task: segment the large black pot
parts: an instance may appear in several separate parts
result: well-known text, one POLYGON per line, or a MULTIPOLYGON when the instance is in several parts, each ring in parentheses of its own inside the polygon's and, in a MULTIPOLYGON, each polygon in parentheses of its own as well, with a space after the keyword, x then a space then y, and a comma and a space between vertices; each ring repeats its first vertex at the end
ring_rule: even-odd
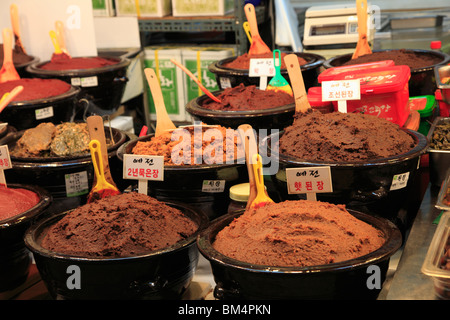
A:
MULTIPOLYGON (((229 202, 229 189, 232 185, 248 181, 248 174, 246 166, 244 162, 236 161, 235 163, 190 165, 168 165, 164 166, 164 181, 148 181, 148 195, 152 196, 161 201, 173 201, 187 204, 205 213, 210 219, 227 213, 229 202), (223 179, 226 183, 222 192, 203 192, 203 185, 205 181, 218 181, 223 179)), ((132 154, 132 150, 138 141, 149 141, 155 134, 150 134, 130 141, 124 144, 118 149, 117 156, 122 162, 124 154, 132 154)))
POLYGON ((277 173, 271 177, 281 200, 294 200, 307 198, 304 194, 288 194, 287 188, 286 169, 303 167, 330 166, 333 193, 316 193, 317 200, 338 204, 345 204, 348 208, 368 213, 373 213, 389 219, 405 232, 411 222, 411 218, 398 212, 407 204, 408 193, 414 184, 418 171, 420 158, 427 150, 428 145, 427 138, 420 133, 410 130, 404 130, 413 137, 416 144, 414 148, 406 153, 392 157, 379 159, 367 162, 358 162, 338 163, 318 161, 307 161, 279 153, 278 149, 274 149, 271 143, 281 137, 283 132, 278 136, 272 134, 263 140, 263 146, 267 148, 271 161, 278 161, 279 167, 277 173), (406 186, 396 190, 390 190, 393 182, 393 176, 409 172, 406 186))
POLYGON ((188 217, 199 225, 199 229, 189 237, 171 246, 145 254, 130 257, 112 258, 107 257, 97 258, 89 258, 75 257, 51 251, 43 248, 40 244, 47 228, 63 217, 67 212, 50 218, 32 226, 25 235, 25 244, 32 252, 39 272, 52 298, 57 299, 73 300, 138 299, 178 299, 189 285, 194 275, 198 260, 198 250, 196 244, 196 238, 198 234, 206 225, 208 221, 206 216, 183 205, 166 203, 180 210, 188 217), (67 286, 68 277, 72 274, 68 271, 71 266, 79 267, 81 289, 72 289, 67 286))
MULTIPOLYGON (((12 168, 5 171, 6 180, 15 183, 36 184, 44 188, 49 191, 55 200, 71 198, 75 200, 73 206, 77 206, 85 203, 89 192, 93 185, 95 175, 90 152, 85 155, 80 156, 52 157, 35 157, 31 158, 19 157, 11 155, 12 168), (74 192, 77 188, 69 189, 72 183, 77 184, 75 177, 69 175, 76 175, 79 177, 81 186, 87 183, 87 189, 83 189, 78 192, 74 192), (87 178, 87 182, 82 180, 87 178)), ((114 139, 114 144, 108 147, 109 164, 112 176, 119 189, 122 190, 129 185, 128 182, 123 180, 122 169, 122 163, 117 158, 117 149, 129 139, 122 131, 111 127, 111 131, 114 139)), ((2 144, 7 144, 10 150, 12 150, 18 139, 23 135, 24 131, 20 131, 5 137, 0 142, 2 144)), ((109 127, 105 127, 105 135, 108 142, 111 138, 109 127)))
POLYGON ((26 230, 42 215, 52 202, 52 197, 47 191, 37 186, 31 185, 24 185, 8 183, 8 188, 23 188, 34 192, 38 195, 40 200, 35 206, 20 214, 4 220, 0 220, 0 292, 10 290, 19 286, 25 281, 28 275, 31 262, 31 258, 30 253, 26 247, 23 240, 26 230))
MULTIPOLYGON (((411 69, 411 76, 409 82, 408 82, 410 97, 426 95, 434 95, 437 88, 434 71, 435 66, 446 64, 450 62, 450 56, 444 53, 432 50, 412 49, 407 49, 407 51, 412 51, 417 54, 437 57, 441 59, 439 63, 422 68, 411 69)), ((352 54, 345 54, 339 56, 333 57, 327 60, 323 63, 323 67, 327 69, 333 67, 341 66, 348 61, 351 60, 352 54)), ((375 50, 372 52, 378 52, 391 51, 393 50, 375 50)))
MULTIPOLYGON (((295 111, 295 103, 274 108, 259 110, 231 111, 213 110, 202 107, 204 103, 211 99, 207 95, 203 95, 190 101, 186 106, 186 110, 194 119, 209 125, 219 125, 231 128, 236 129, 243 124, 250 124, 254 130, 263 129, 283 129, 292 124, 295 111)), ((216 97, 224 91, 222 90, 213 93, 216 97)))
POLYGON ((356 211, 348 210, 352 215, 382 231, 385 235, 386 241, 382 247, 371 253, 351 260, 325 265, 306 267, 277 267, 251 264, 228 257, 215 250, 212 245, 218 232, 239 216, 242 212, 233 213, 219 218, 212 222, 198 237, 197 244, 201 254, 210 262, 216 286, 214 290, 215 297, 219 299, 285 300, 302 299, 375 299, 378 295, 381 288, 369 288, 367 284, 369 278, 376 269, 377 281, 382 284, 386 276, 390 258, 399 248, 402 242, 401 234, 395 225, 388 220, 356 211))
POLYGON ((80 95, 80 89, 71 85, 71 88, 65 93, 55 96, 46 98, 24 101, 14 101, 8 104, 0 114, 0 121, 5 122, 12 126, 18 130, 22 130, 32 128, 44 122, 51 122, 55 124, 71 121, 76 114, 79 103, 80 95), (38 112, 45 109, 46 110, 51 110, 51 112, 46 112, 47 115, 39 117, 38 112))
POLYGON ((28 66, 26 70, 34 77, 41 78, 53 78, 62 80, 81 89, 80 97, 84 98, 90 102, 85 113, 110 114, 116 111, 120 105, 128 78, 126 76, 128 67, 130 63, 129 59, 122 57, 117 57, 101 56, 117 62, 116 64, 97 68, 68 70, 46 70, 39 67, 43 65, 49 62, 49 61, 35 63, 28 66), (87 87, 80 83, 80 79, 88 79, 86 78, 95 79, 95 85, 91 84, 87 87))
MULTIPOLYGON (((242 83, 246 86, 251 85, 259 86, 260 82, 259 77, 249 77, 249 70, 241 69, 236 69, 224 67, 224 65, 238 58, 235 56, 233 57, 227 58, 214 62, 208 66, 208 70, 214 74, 217 82, 220 89, 224 89, 228 87, 234 87, 242 83)), ((294 53, 308 62, 307 64, 300 66, 306 90, 317 85, 317 77, 320 72, 320 68, 325 60, 325 58, 316 54, 299 52, 301 53, 294 53)), ((290 83, 290 81, 287 69, 281 69, 280 72, 285 79, 290 83)), ((268 81, 269 82, 271 78, 269 76, 268 81)))

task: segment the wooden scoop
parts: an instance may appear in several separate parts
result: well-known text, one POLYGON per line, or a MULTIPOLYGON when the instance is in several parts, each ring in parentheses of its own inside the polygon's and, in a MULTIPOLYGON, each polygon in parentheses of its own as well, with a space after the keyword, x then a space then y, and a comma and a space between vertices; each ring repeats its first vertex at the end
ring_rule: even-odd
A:
POLYGON ((50 36, 54 47, 54 53, 52 54, 51 61, 53 62, 63 60, 71 59, 71 57, 62 51, 55 31, 53 30, 52 30, 48 32, 50 36))
POLYGON ((270 49, 264 42, 261 38, 259 33, 257 21, 255 11, 253 4, 249 3, 244 6, 244 11, 248 20, 252 39, 250 47, 248 54, 251 55, 255 55, 262 54, 271 53, 270 49))
POLYGON ((175 60, 174 59, 170 59, 170 61, 185 72, 200 88, 204 93, 214 101, 220 103, 221 103, 221 100, 215 96, 205 87, 202 84, 195 75, 193 75, 191 71, 186 68, 186 67, 175 60))
POLYGON ((70 58, 71 58, 71 56, 67 50, 66 47, 65 39, 64 34, 64 26, 62 21, 56 21, 55 23, 56 35, 57 41, 58 39, 59 46, 61 50, 64 54, 70 58))
POLYGON ((12 50, 12 30, 8 28, 4 28, 2 31, 3 41, 3 46, 4 54, 3 63, 2 67, 0 71, 0 81, 1 83, 9 81, 17 80, 21 79, 15 68, 13 63, 12 50))
POLYGON ((358 24, 358 32, 359 36, 357 44, 355 50, 351 59, 355 59, 363 55, 372 53, 371 49, 368 43, 367 36, 367 0, 356 0, 356 4, 358 24))
POLYGON ((295 113, 302 112, 307 112, 311 107, 308 100, 306 91, 304 83, 300 66, 297 55, 293 54, 287 54, 284 59, 288 72, 291 83, 294 96, 295 104, 295 113))
POLYGON ((100 142, 101 154, 103 158, 102 160, 103 166, 103 174, 105 178, 110 184, 115 185, 110 170, 109 166, 107 145, 106 140, 105 133, 105 129, 102 116, 96 115, 92 115, 94 116, 89 116, 86 120, 91 141, 92 140, 97 140, 100 142))
POLYGON ((176 129, 176 127, 170 118, 165 107, 162 93, 159 81, 154 70, 150 68, 146 68, 144 71, 148 83, 150 87, 156 111, 156 123, 155 136, 160 136, 164 131, 176 129))
POLYGON ((10 92, 4 94, 0 100, 0 114, 6 106, 19 94, 24 90, 23 86, 17 86, 10 92))
POLYGON ((105 178, 103 164, 103 158, 101 150, 101 143, 97 140, 91 140, 89 144, 95 174, 96 178, 96 183, 90 192, 88 196, 87 204, 97 200, 111 196, 117 195, 121 193, 117 188, 117 187, 107 182, 105 178))
POLYGON ((262 172, 262 157, 258 154, 253 154, 253 161, 252 165, 253 167, 256 185, 257 193, 256 197, 251 204, 249 208, 258 208, 263 207, 268 204, 274 202, 266 193, 262 172))
POLYGON ((14 34, 15 44, 15 48, 17 52, 21 52, 25 54, 26 54, 26 52, 23 46, 21 39, 20 28, 18 12, 18 8, 16 4, 11 4, 10 9, 10 14, 13 32, 14 34))
POLYGON ((258 148, 256 140, 252 126, 248 124, 243 124, 238 127, 238 131, 240 135, 242 143, 243 143, 245 152, 245 159, 247 167, 249 179, 249 183, 250 189, 249 197, 247 203, 246 209, 248 209, 252 203, 255 198, 257 193, 257 189, 256 184, 252 163, 253 155, 258 153, 258 148))

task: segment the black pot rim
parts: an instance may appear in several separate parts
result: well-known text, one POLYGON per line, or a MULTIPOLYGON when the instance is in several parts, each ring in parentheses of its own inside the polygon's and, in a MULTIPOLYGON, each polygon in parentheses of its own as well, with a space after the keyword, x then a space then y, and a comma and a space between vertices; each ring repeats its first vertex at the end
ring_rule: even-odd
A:
MULTIPOLYGON (((204 117, 215 118, 241 118, 243 117, 248 118, 252 118, 273 115, 287 113, 295 111, 295 103, 290 104, 274 108, 270 108, 258 110, 242 110, 236 111, 214 110, 202 107, 203 103, 207 100, 213 100, 205 94, 201 96, 191 100, 186 106, 186 111, 192 115, 204 117)), ((220 95, 224 90, 220 90, 212 92, 213 95, 216 96, 220 95)))
POLYGON ((31 220, 38 214, 48 207, 49 207, 52 201, 52 197, 50 193, 46 190, 38 186, 25 184, 8 183, 7 186, 9 188, 21 188, 29 190, 34 192, 39 195, 40 201, 36 205, 20 214, 4 220, 0 220, 0 231, 5 228, 18 225, 31 220))
MULTIPOLYGON (((209 71, 213 73, 236 75, 240 75, 249 76, 249 69, 237 69, 224 67, 223 65, 236 59, 239 56, 234 56, 219 60, 212 63, 208 66, 209 71)), ((296 52, 291 52, 307 60, 310 59, 311 61, 304 65, 301 65, 300 68, 303 71, 313 69, 321 66, 325 61, 325 57, 312 53, 296 52)), ((281 74, 287 74, 287 69, 281 69, 281 74)))
POLYGON ((79 76, 96 75, 108 72, 111 72, 128 67, 132 61, 130 59, 123 57, 117 57, 106 55, 99 55, 97 56, 87 56, 82 58, 100 57, 112 60, 117 61, 117 63, 112 65, 105 66, 97 68, 81 69, 55 70, 50 70, 42 69, 39 67, 51 61, 37 62, 29 65, 26 69, 29 73, 36 75, 51 77, 52 76, 79 76))
POLYGON ((110 257, 89 257, 73 256, 52 251, 42 247, 37 241, 38 232, 42 232, 45 228, 57 222, 74 209, 69 210, 58 214, 30 226, 26 232, 24 238, 25 245, 33 253, 50 259, 76 262, 95 263, 116 263, 139 260, 151 259, 157 256, 165 255, 182 250, 194 244, 199 233, 206 227, 209 220, 204 213, 195 210, 184 204, 172 202, 164 202, 168 205, 181 210, 184 212, 188 210, 191 215, 195 215, 200 221, 198 228, 192 235, 168 247, 142 254, 133 256, 119 257, 112 258, 110 257))
MULTIPOLYGON (((36 108, 36 106, 56 103, 67 99, 76 98, 81 90, 80 88, 70 85, 70 89, 61 94, 54 96, 37 99, 20 101, 14 101, 9 103, 5 108, 19 108, 23 109, 32 108, 36 108)), ((63 81, 58 79, 53 79, 56 80, 63 81)))
POLYGON ((28 61, 23 63, 18 64, 14 64, 15 68, 17 69, 21 68, 25 68, 29 65, 34 64, 32 63, 37 63, 40 59, 38 57, 26 54, 30 57, 31 57, 31 60, 28 61))
MULTIPOLYGON (((84 155, 75 156, 59 157, 54 156, 48 157, 17 157, 10 155, 11 160, 15 166, 26 166, 30 167, 37 166, 43 166, 47 165, 52 167, 61 165, 62 166, 66 166, 72 163, 77 164, 82 164, 91 163, 92 159, 89 152, 84 155)), ((113 135, 119 135, 120 139, 114 143, 114 145, 107 147, 108 153, 113 152, 119 148, 127 139, 127 135, 119 129, 111 127, 113 135)), ((26 129, 16 133, 14 142, 16 142, 23 134, 26 129)), ((109 130, 110 127, 104 127, 109 130)), ((14 141, 10 141, 10 143, 14 141)))
MULTIPOLYGON (((182 164, 184 165, 164 165, 164 171, 172 172, 177 173, 185 172, 188 174, 193 171, 205 171, 214 170, 219 168, 223 168, 234 167, 238 165, 245 165, 245 158, 236 160, 232 163, 214 164, 208 164, 188 165, 182 164)), ((139 141, 146 141, 151 139, 155 134, 154 133, 136 138, 124 143, 118 148, 117 152, 117 156, 119 160, 123 161, 123 157, 126 152, 127 147, 134 145, 139 141)))
POLYGON ((402 236, 400 230, 390 221, 376 215, 368 214, 354 210, 348 209, 348 212, 359 219, 374 226, 388 236, 384 245, 378 249, 370 253, 354 259, 330 264, 304 267, 283 267, 262 265, 258 265, 233 259, 219 252, 213 248, 212 244, 217 233, 230 223, 234 219, 244 212, 236 212, 225 215, 216 219, 205 229, 200 233, 197 239, 197 246, 201 254, 208 260, 226 267, 243 270, 248 272, 257 273, 265 273, 274 275, 301 274, 310 274, 328 272, 343 272, 352 270, 366 265, 378 263, 387 259, 391 256, 401 247, 402 241, 402 236))
POLYGON ((325 161, 303 161, 292 156, 273 152, 270 146, 271 138, 275 135, 279 134, 279 138, 284 133, 284 129, 278 133, 274 133, 264 138, 262 144, 268 148, 269 152, 275 156, 280 162, 303 166, 313 166, 317 165, 335 167, 365 167, 389 165, 418 157, 426 152, 428 147, 428 140, 423 134, 409 129, 402 129, 400 129, 411 135, 416 143, 415 147, 406 153, 390 157, 371 160, 368 162, 338 162, 340 163, 325 161))
MULTIPOLYGON (((424 72, 425 71, 434 70, 434 67, 440 65, 450 62, 450 55, 445 53, 432 50, 418 49, 404 49, 407 51, 411 51, 417 53, 424 53, 441 57, 444 59, 440 62, 426 67, 411 69, 411 74, 424 72)), ((332 62, 338 59, 343 58, 348 56, 350 61, 352 55, 351 53, 345 54, 334 57, 328 59, 323 62, 323 66, 327 69, 333 67, 338 67, 332 65, 332 62)), ((373 50, 373 52, 384 52, 388 51, 399 50, 400 49, 384 49, 382 50, 373 50)))

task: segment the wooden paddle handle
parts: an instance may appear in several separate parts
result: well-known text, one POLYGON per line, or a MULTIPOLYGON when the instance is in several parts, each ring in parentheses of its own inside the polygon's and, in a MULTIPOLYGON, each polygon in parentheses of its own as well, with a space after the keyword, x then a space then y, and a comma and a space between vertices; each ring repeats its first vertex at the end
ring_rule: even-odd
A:
POLYGON ((155 136, 160 135, 163 131, 171 129, 176 129, 176 127, 171 120, 166 110, 162 92, 159 81, 155 72, 152 68, 147 68, 143 70, 150 88, 153 99, 157 117, 156 124, 155 136))
POLYGON ((258 153, 258 147, 252 126, 248 124, 243 124, 238 127, 238 132, 240 135, 241 140, 244 147, 245 153, 245 158, 249 179, 250 192, 246 208, 249 208, 253 201, 256 197, 257 193, 257 188, 253 168, 252 163, 253 155, 258 153))
POLYGON ((60 21, 56 21, 55 24, 56 35, 61 49, 65 48, 65 44, 64 29, 63 23, 60 21))
POLYGON ((3 43, 3 47, 4 55, 3 64, 9 63, 13 63, 12 44, 12 33, 11 29, 7 28, 2 29, 3 43))
POLYGON ((291 86, 294 94, 295 104, 295 112, 305 112, 311 108, 307 97, 307 93, 305 87, 299 62, 298 60, 298 56, 294 54, 289 54, 284 57, 284 59, 291 83, 291 86))
POLYGON ((357 17, 358 21, 358 33, 360 37, 366 36, 367 32, 367 0, 356 0, 357 17))
POLYGON ((20 36, 20 30, 18 13, 18 9, 16 4, 11 4, 10 9, 10 13, 11 23, 13 31, 17 38, 21 37, 20 36))
POLYGON ((250 3, 249 3, 244 6, 244 10, 247 20, 249 24, 251 36, 254 37, 259 36, 259 32, 258 27, 255 10, 254 5, 250 3))
POLYGON ((100 148, 103 162, 103 167, 105 179, 110 183, 115 186, 115 184, 112 178, 109 165, 107 147, 105 133, 103 119, 100 115, 94 115, 88 117, 86 121, 87 123, 91 141, 92 140, 98 140, 100 144, 100 148))

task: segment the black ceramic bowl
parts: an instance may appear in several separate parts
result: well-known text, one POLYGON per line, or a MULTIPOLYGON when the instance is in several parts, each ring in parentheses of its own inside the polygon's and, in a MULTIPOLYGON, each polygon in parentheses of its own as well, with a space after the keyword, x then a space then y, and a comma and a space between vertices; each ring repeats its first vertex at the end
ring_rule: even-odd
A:
MULTIPOLYGON (((250 85, 254 85, 259 86, 260 81, 259 77, 249 77, 249 70, 241 69, 236 69, 224 67, 224 65, 238 58, 236 56, 217 61, 208 66, 208 70, 215 75, 219 89, 224 89, 230 87, 234 87, 242 83, 247 86, 250 85)), ((300 66, 306 90, 317 85, 317 77, 320 72, 320 68, 325 60, 325 58, 316 54, 299 52, 301 53, 294 53, 308 62, 307 64, 300 66)), ((290 81, 287 69, 281 69, 280 72, 283 77, 290 83, 290 81)), ((270 82, 270 76, 267 81, 270 82)))
MULTIPOLYGON (((215 217, 226 213, 230 202, 229 195, 229 189, 232 185, 242 183, 248 181, 248 172, 244 161, 237 161, 234 163, 226 164, 178 165, 164 166, 164 181, 148 181, 148 195, 152 196, 161 201, 174 201, 187 204, 205 213, 211 219, 215 217), (207 181, 224 181, 223 191, 217 192, 203 192, 203 184, 207 181)), ((123 161, 123 154, 132 154, 132 150, 138 141, 149 141, 155 134, 151 134, 131 140, 120 147, 117 153, 118 158, 123 161)))
POLYGON ((288 194, 286 178, 286 168, 325 166, 330 166, 333 193, 316 193, 317 200, 339 204, 345 204, 348 208, 368 213, 373 213, 389 219, 394 222, 404 231, 410 222, 411 216, 405 216, 399 211, 407 204, 408 194, 414 184, 418 169, 421 155, 427 151, 428 143, 427 138, 422 134, 415 131, 403 129, 414 138, 416 145, 413 149, 406 153, 392 157, 379 159, 368 162, 356 162, 338 163, 318 161, 305 161, 285 154, 281 154, 270 143, 282 135, 283 131, 277 136, 273 134, 264 139, 262 144, 268 151, 271 161, 278 161, 278 172, 271 177, 281 200, 288 200, 305 199, 305 194, 288 194), (404 173, 409 173, 406 186, 400 189, 391 190, 394 176, 404 173))
POLYGON ((25 78, 30 77, 30 75, 26 70, 27 67, 32 64, 35 63, 39 62, 39 58, 34 56, 30 56, 31 59, 29 61, 21 63, 14 64, 14 66, 17 72, 21 78, 25 78))
MULTIPOLYGON (((35 157, 31 158, 15 156, 11 154, 12 169, 5 170, 6 180, 16 183, 36 184, 44 188, 50 192, 55 199, 59 199, 71 197, 79 199, 80 204, 84 204, 88 194, 92 187, 95 175, 90 153, 78 156, 44 157, 35 157), (81 186, 88 185, 87 189, 77 189, 77 182, 81 186), (79 180, 75 179, 77 175, 79 180)), ((110 141, 111 131, 114 139, 114 144, 108 147, 109 164, 114 181, 120 190, 129 185, 128 182, 123 180, 122 162, 117 159, 117 149, 129 139, 121 130, 113 128, 105 127, 105 136, 107 141, 110 141)), ((1 140, 0 143, 8 145, 10 151, 12 151, 18 139, 23 135, 24 131, 20 131, 1 140)))
POLYGON ((80 97, 87 99, 91 104, 91 111, 99 114, 102 112, 106 114, 115 112, 120 105, 128 78, 126 77, 127 69, 131 62, 128 58, 119 57, 100 56, 118 62, 109 66, 87 69, 63 70, 46 70, 39 67, 49 62, 49 61, 40 62, 29 65, 26 70, 34 77, 39 78, 53 78, 62 80, 81 89, 80 97), (92 84, 85 86, 79 82, 84 79, 95 79, 92 84))
POLYGON ((8 183, 8 188, 23 188, 34 192, 39 196, 40 200, 35 206, 20 214, 4 220, 0 220, 0 292, 10 290, 19 286, 25 281, 28 275, 31 258, 30 253, 26 247, 23 240, 26 230, 42 215, 52 202, 52 197, 47 191, 37 186, 8 183))
MULTIPOLYGON (((450 56, 444 53, 432 50, 412 49, 407 49, 407 51, 412 51, 420 55, 429 56, 433 56, 442 60, 438 63, 422 68, 411 69, 411 76, 408 83, 410 96, 434 95, 437 88, 435 79, 434 70, 435 66, 447 64, 450 60, 450 56)), ((323 67, 327 69, 333 67, 341 66, 352 58, 352 54, 346 54, 334 57, 327 60, 323 63, 323 67)), ((391 51, 393 50, 375 50, 372 52, 378 52, 391 51)))
POLYGON ((355 217, 370 224, 384 233, 386 241, 382 247, 372 253, 350 260, 332 264, 307 267, 277 267, 258 265, 240 261, 223 255, 213 248, 216 235, 234 219, 238 217, 242 212, 232 213, 219 218, 214 221, 198 236, 197 243, 200 253, 210 262, 216 285, 214 292, 215 297, 219 299, 252 299, 256 300, 299 299, 375 299, 378 295, 381 288, 368 288, 368 278, 373 274, 372 267, 376 270, 379 283, 382 284, 385 278, 390 258, 399 248, 402 242, 401 234, 395 225, 386 219, 352 210, 347 210, 355 217))
MULTIPOLYGON (((295 103, 270 109, 258 110, 233 111, 213 110, 203 107, 204 103, 211 100, 207 95, 203 95, 190 101, 186 106, 186 110, 194 119, 210 125, 220 125, 236 129, 242 124, 250 124, 254 130, 263 129, 283 129, 292 124, 295 111, 295 103)), ((213 93, 216 97, 224 91, 222 90, 213 93)))
POLYGON ((101 258, 86 258, 70 256, 45 249, 40 244, 47 228, 63 217, 67 212, 50 218, 32 226, 25 235, 25 244, 33 254, 39 272, 52 298, 60 300, 70 300, 143 299, 178 299, 187 288, 192 280, 198 261, 198 250, 196 244, 196 238, 198 234, 206 225, 208 221, 206 216, 180 204, 166 203, 180 210, 199 225, 199 229, 191 236, 169 247, 144 254, 130 257, 114 258, 107 257, 101 258), (67 271, 70 266, 78 266, 81 279, 81 289, 70 289, 66 284, 71 273, 67 271))
POLYGON ((71 121, 76 114, 80 97, 80 89, 76 87, 72 86, 69 90, 62 94, 55 96, 46 98, 24 101, 14 101, 8 104, 0 114, 0 121, 5 122, 19 130, 29 129, 35 127, 39 124, 45 122, 51 122, 55 124, 71 121), (40 113, 46 116, 39 116, 37 113, 44 110, 48 110, 44 113, 40 113))

